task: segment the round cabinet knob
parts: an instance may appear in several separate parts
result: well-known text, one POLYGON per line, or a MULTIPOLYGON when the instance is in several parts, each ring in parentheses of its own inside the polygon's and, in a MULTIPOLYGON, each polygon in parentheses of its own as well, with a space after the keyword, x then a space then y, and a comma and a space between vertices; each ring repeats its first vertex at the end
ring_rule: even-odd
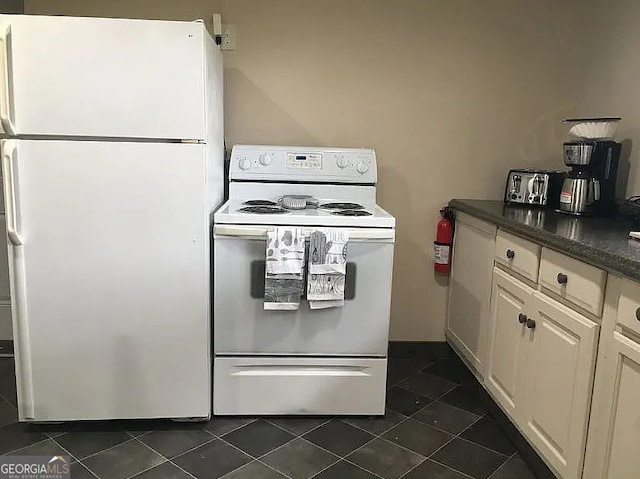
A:
POLYGON ((522 324, 526 323, 528 318, 527 318, 525 314, 520 313, 518 317, 518 320, 520 324, 522 324))
POLYGON ((568 282, 568 278, 566 274, 560 273, 557 276, 557 282, 562 285, 562 284, 566 284, 568 282))
POLYGON ((267 154, 263 154, 259 156, 259 161, 263 166, 267 166, 271 164, 272 160, 272 159, 271 155, 267 154))
POLYGON ((506 257, 509 259, 513 259, 515 256, 515 252, 513 250, 509 249, 507 249, 506 253, 506 257))
POLYGON ((640 320, 640 309, 639 307, 636 311, 635 316, 636 314, 636 318, 639 322, 640 320))
POLYGON ((239 168, 242 170, 246 170, 250 168, 251 164, 250 160, 246 158, 241 158, 238 163, 239 168))
POLYGON ((535 329, 536 325, 536 324, 535 320, 528 318, 526 322, 526 325, 528 329, 535 329))
POLYGON ((368 171, 369 167, 365 162, 359 162, 356 166, 356 171, 362 175, 363 175, 368 171))
POLYGON ((337 166, 342 169, 346 168, 348 165, 348 159, 342 155, 338 157, 336 161, 337 166))

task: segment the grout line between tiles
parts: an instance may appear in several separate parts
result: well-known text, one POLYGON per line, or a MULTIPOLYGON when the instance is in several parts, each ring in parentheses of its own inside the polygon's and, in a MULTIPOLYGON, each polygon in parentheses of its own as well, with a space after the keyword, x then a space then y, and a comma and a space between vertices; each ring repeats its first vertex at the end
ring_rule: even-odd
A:
POLYGON ((510 456, 495 450, 483 445, 470 440, 462 437, 457 438, 461 440, 479 447, 488 451, 499 455, 505 458, 505 459, 509 459, 511 457, 510 456))
MULTIPOLYGON (((174 463, 167 457, 143 442, 138 440, 136 437, 134 440, 146 447, 153 452, 161 456, 165 461, 143 470, 137 472, 132 475, 127 477, 127 479, 133 478, 137 475, 159 466, 164 463, 168 462, 172 464, 178 468, 182 470, 190 476, 195 479, 197 478, 174 463)), ((217 438, 212 438, 211 440, 197 446, 196 448, 213 441, 217 438)), ((184 453, 189 452, 188 450, 184 453)), ((191 449, 191 450, 195 449, 195 448, 191 449)))
POLYGON ((217 434, 205 428, 204 429, 211 434, 216 437, 221 438, 225 435, 229 434, 233 432, 251 424, 257 421, 260 418, 250 418, 252 419, 248 422, 244 424, 239 425, 231 430, 227 431, 222 434, 217 434))
POLYGON ((449 465, 443 463, 432 458, 427 459, 439 465, 451 470, 455 471, 455 472, 471 479, 479 479, 455 468, 449 465))
POLYGON ((77 460, 76 464, 77 464, 81 467, 87 471, 94 477, 98 479, 102 479, 98 476, 90 469, 81 462, 77 460))
POLYGON ((81 459, 79 457, 75 456, 78 462, 80 462, 84 461, 101 453, 112 449, 124 444, 131 442, 136 439, 132 438, 131 438, 129 439, 109 447, 96 452, 86 456, 81 459))
POLYGON ((277 424, 268 419, 264 419, 265 421, 274 426, 290 434, 294 434, 297 437, 301 437, 322 426, 330 422, 334 418, 329 418, 324 422, 316 426, 315 426, 301 434, 297 435, 277 424))
MULTIPOLYGON (((229 442, 220 437, 218 439, 228 445, 244 454, 248 456, 254 460, 270 469, 271 469, 283 475, 288 479, 295 479, 265 463, 258 458, 248 452, 243 450, 229 442)), ((235 471, 240 468, 237 468, 226 474, 228 474, 235 471)), ((270 452, 264 454, 259 457, 264 457, 266 455, 270 452)), ((296 439, 296 437, 293 438, 296 439)))

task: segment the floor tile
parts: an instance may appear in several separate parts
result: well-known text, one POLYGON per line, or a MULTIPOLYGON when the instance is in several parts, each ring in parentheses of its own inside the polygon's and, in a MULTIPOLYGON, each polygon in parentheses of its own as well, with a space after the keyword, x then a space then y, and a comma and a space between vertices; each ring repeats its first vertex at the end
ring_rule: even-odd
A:
POLYGON ((380 479, 374 475, 366 471, 355 465, 344 461, 341 461, 323 471, 312 479, 380 479))
POLYGON ((421 409, 432 401, 432 399, 423 396, 399 387, 392 387, 387 392, 386 404, 388 408, 405 415, 411 415, 421 409))
POLYGON ((431 459, 479 479, 485 479, 491 475, 495 470, 507 460, 507 457, 472 443, 457 438, 432 455, 431 459))
POLYGON ((298 438, 293 441, 281 447, 261 458, 261 461, 290 477, 298 479, 305 479, 314 475, 320 471, 338 460, 338 457, 328 452, 301 438, 298 438))
POLYGON ((0 428, 0 454, 5 454, 7 453, 47 439, 47 435, 37 426, 25 423, 15 423, 10 425, 0 428))
POLYGON ((418 373, 409 377, 400 383, 399 386, 427 397, 433 398, 437 398, 449 392, 458 386, 458 384, 446 379, 433 375, 425 373, 418 373))
POLYGON ((14 423, 18 421, 18 412, 16 407, 15 407, 7 401, 0 399, 0 427, 14 423))
POLYGON ((254 461, 224 476, 224 479, 287 479, 285 476, 261 463, 257 461, 254 461))
POLYGON ((294 438, 295 436, 286 431, 273 425, 262 419, 254 422, 223 436, 223 439, 249 454, 257 458, 284 444, 294 438))
MULTIPOLYGON (((176 466, 169 462, 165 462, 139 474, 132 477, 131 479, 193 479, 192 476, 187 473, 176 466)), ((72 479, 77 479, 73 476, 72 474, 72 479)))
POLYGON ((323 448, 328 450, 339 456, 343 457, 372 439, 374 436, 365 431, 350 425, 338 419, 334 419, 328 423, 306 434, 304 438, 323 448))
POLYGON ((513 457, 512 457, 490 476, 490 479, 536 479, 536 477, 526 464, 522 461, 513 457))
POLYGON ((377 435, 381 434, 405 419, 405 416, 392 410, 387 410, 385 417, 376 417, 372 418, 364 417, 358 417, 343 419, 343 421, 347 423, 368 431, 377 435))
POLYGON ((403 366, 414 371, 420 371, 432 364, 437 360, 429 357, 413 357, 411 358, 390 358, 389 362, 396 365, 403 366))
POLYGON ((387 479, 397 479, 422 462, 425 458, 421 455, 400 447, 379 437, 373 441, 365 445, 347 457, 348 460, 357 464, 367 470, 377 474, 387 479))
POLYGON ((252 458, 219 439, 217 439, 196 449, 179 456, 172 461, 173 462, 199 479, 216 479, 228 473, 249 462, 251 462, 252 458))
POLYGON ((85 467, 85 466, 78 462, 71 464, 70 469, 70 477, 74 479, 96 479, 96 476, 85 467))
POLYGON ((285 418, 270 418, 268 421, 288 431, 297 436, 304 434, 313 429, 329 421, 328 418, 287 417, 285 418))
POLYGON ((441 401, 453 406, 463 409, 480 416, 486 414, 487 410, 483 402, 483 396, 480 390, 481 386, 477 385, 472 387, 466 386, 460 386, 455 389, 441 398, 440 399, 441 401))
POLYGON ((407 366, 390 360, 387 367, 387 385, 394 385, 400 382, 418 371, 412 368, 407 366))
POLYGON ((439 401, 432 403, 416 413, 413 418, 432 426, 454 434, 458 434, 465 429, 478 420, 480 416, 473 414, 469 412, 439 401))
POLYGON ((203 427, 214 434, 220 436, 228 433, 243 426, 255 421, 255 418, 233 417, 214 417, 208 423, 203 423, 203 427))
POLYGON ((81 459, 122 443, 131 439, 131 436, 124 431, 73 431, 63 435, 58 436, 54 439, 74 456, 79 459, 81 459))
POLYGON ((71 454, 67 451, 52 439, 46 439, 46 440, 39 442, 18 450, 11 453, 13 455, 41 455, 49 456, 61 455, 63 456, 71 454))
POLYGON ((434 462, 429 459, 427 459, 417 467, 408 473, 403 479, 468 479, 471 477, 440 464, 434 462))
POLYGON ((15 368, 13 358, 0 358, 0 396, 11 403, 12 405, 17 406, 16 382, 15 377, 15 368))
POLYGON ((155 430, 139 437, 140 441, 146 444, 159 453, 168 458, 174 457, 196 447, 214 439, 215 436, 202 429, 194 429, 190 430, 155 430))
POLYGON ((424 372, 438 376, 460 384, 476 384, 477 382, 475 377, 458 357, 452 356, 438 361, 425 368, 424 372))
POLYGON ((82 462, 86 467, 99 477, 111 479, 124 479, 148 469, 165 461, 165 458, 150 449, 136 440, 132 440, 110 449, 103 451, 84 460, 82 462))
POLYGON ((509 456, 515 452, 515 448, 506 435, 494 420, 487 417, 483 417, 460 435, 463 438, 509 456))
POLYGON ((453 438, 453 436, 445 432, 436 429, 421 422, 409 418, 383 435, 384 438, 395 443, 410 449, 424 456, 428 456, 441 447, 453 438))

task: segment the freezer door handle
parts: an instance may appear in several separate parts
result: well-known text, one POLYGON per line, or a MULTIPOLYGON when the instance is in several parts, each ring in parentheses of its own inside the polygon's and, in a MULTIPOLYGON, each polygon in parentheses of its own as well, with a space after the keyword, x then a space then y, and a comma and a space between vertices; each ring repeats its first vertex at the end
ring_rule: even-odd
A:
POLYGON ((2 167, 4 172, 5 178, 4 186, 5 192, 7 236, 12 245, 18 246, 24 244, 18 231, 19 219, 19 197, 17 189, 15 161, 17 154, 17 146, 15 140, 4 140, 2 147, 2 159, 3 163, 2 167))
POLYGON ((3 134, 10 135, 16 135, 15 127, 13 123, 13 86, 11 42, 11 28, 10 24, 0 24, 0 73, 2 76, 2 83, 0 86, 0 123, 3 134))

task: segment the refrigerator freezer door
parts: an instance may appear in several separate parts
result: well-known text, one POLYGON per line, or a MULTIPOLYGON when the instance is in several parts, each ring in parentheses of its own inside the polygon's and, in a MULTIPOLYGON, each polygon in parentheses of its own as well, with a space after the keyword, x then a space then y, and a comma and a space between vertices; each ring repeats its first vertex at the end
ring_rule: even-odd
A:
POLYGON ((80 137, 147 138, 164 139, 205 139, 205 82, 204 37, 207 33, 202 22, 191 22, 8 15, 0 15, 0 111, 3 129, 8 135, 42 135, 80 137))
POLYGON ((121 418, 186 417, 206 417, 210 415, 210 370, 209 256, 208 225, 205 204, 205 144, 76 142, 37 140, 4 140, 1 144, 5 182, 4 192, 8 207, 7 230, 14 228, 18 242, 9 238, 9 256, 20 419, 42 421, 121 418))

